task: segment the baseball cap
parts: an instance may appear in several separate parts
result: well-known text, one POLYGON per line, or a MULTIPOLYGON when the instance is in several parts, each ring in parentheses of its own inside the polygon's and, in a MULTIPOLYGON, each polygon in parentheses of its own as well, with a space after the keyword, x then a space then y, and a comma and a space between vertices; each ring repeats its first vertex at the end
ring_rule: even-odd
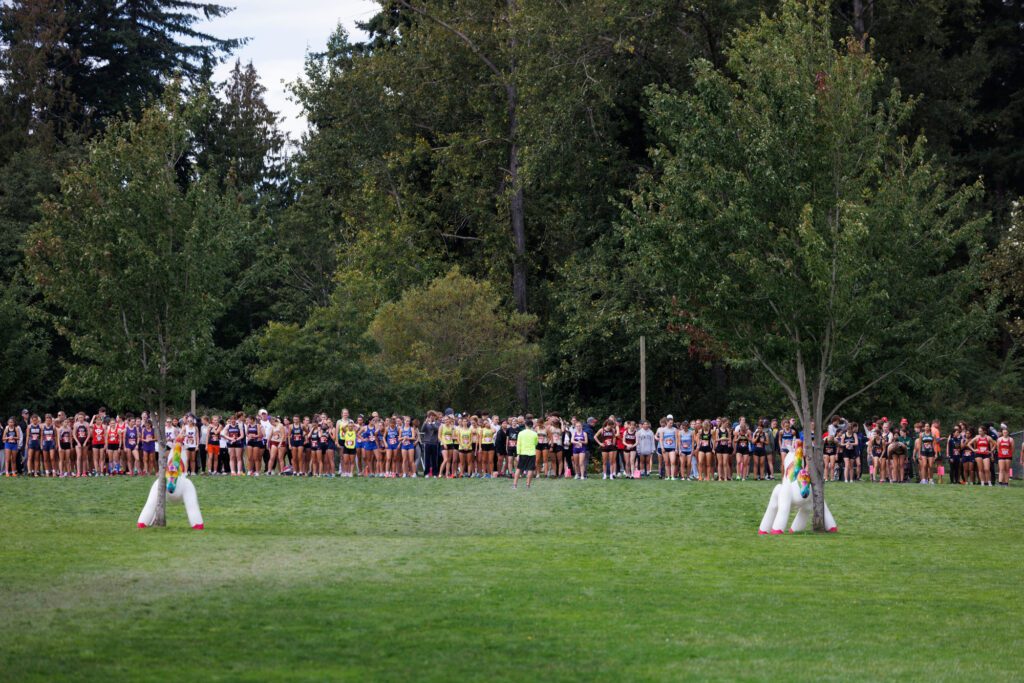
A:
POLYGON ((672 414, 668 414, 665 418, 671 420, 674 419, 674 418, 672 414))

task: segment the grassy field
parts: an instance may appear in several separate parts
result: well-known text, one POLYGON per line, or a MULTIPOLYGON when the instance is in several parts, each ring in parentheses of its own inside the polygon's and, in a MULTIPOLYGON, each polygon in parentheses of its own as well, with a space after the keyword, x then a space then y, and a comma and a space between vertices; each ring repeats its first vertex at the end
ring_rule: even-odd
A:
POLYGON ((832 485, 827 494, 841 533, 758 538, 756 528, 770 492, 768 483, 714 485, 655 481, 544 481, 530 490, 512 491, 506 481, 203 479, 196 481, 207 530, 191 531, 180 506, 170 507, 168 529, 137 530, 134 523, 148 491, 149 480, 0 480, 0 678, 7 680, 489 680, 1020 680, 1023 638, 1024 488, 832 485))

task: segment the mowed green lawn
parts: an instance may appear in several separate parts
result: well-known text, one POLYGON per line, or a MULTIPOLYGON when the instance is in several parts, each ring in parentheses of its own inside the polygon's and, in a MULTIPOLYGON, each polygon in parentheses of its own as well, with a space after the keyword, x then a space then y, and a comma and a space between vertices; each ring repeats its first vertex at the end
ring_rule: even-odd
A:
POLYGON ((755 531, 767 501, 770 483, 705 484, 653 481, 542 481, 531 490, 512 491, 507 481, 331 480, 201 478, 196 481, 207 530, 191 531, 181 506, 170 506, 168 529, 135 529, 150 480, 0 480, 0 678, 7 680, 490 680, 1020 680, 1024 642, 1024 600, 1022 596, 1024 488, 831 485, 826 492, 841 533, 759 538, 755 531))

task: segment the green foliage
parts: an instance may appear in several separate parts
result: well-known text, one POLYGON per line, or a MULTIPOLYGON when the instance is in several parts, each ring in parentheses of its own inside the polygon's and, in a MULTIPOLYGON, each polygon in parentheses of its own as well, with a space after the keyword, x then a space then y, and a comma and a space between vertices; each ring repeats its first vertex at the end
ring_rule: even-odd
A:
POLYGON ((473 280, 454 268, 446 276, 436 279, 426 287, 408 289, 398 301, 384 304, 369 326, 369 334, 380 350, 374 361, 407 405, 418 408, 458 406, 468 409, 507 409, 513 396, 516 373, 529 370, 536 364, 538 347, 526 342, 526 335, 536 318, 504 308, 490 283, 473 280))
POLYGON ((26 267, 73 352, 61 390, 67 395, 100 399, 113 406, 153 406, 166 400, 184 404, 189 389, 200 389, 209 377, 213 324, 229 302, 231 276, 246 247, 247 210, 234 197, 222 194, 212 180, 192 175, 182 183, 179 166, 189 150, 193 110, 180 103, 177 90, 169 90, 163 101, 146 109, 139 120, 112 121, 106 133, 89 145, 87 158, 71 167, 61 179, 61 195, 43 204, 42 218, 30 233, 26 267))
POLYGON ((296 412, 308 413, 326 411, 330 414, 339 414, 342 407, 364 411, 372 409, 383 388, 379 377, 363 360, 373 347, 363 334, 369 317, 359 309, 356 298, 340 286, 327 306, 314 308, 304 324, 271 322, 259 338, 255 379, 272 394, 271 409, 289 414, 296 412))
POLYGON ((739 364, 757 363, 781 385, 804 422, 823 418, 864 389, 884 405, 881 382, 896 373, 928 375, 936 360, 955 362, 966 336, 974 333, 969 302, 977 284, 976 265, 982 221, 970 219, 967 202, 980 196, 980 186, 949 190, 941 167, 927 156, 922 138, 910 143, 897 133, 909 109, 896 90, 883 92, 881 67, 852 40, 837 49, 830 40, 827 6, 820 2, 785 2, 780 14, 738 34, 728 53, 729 76, 705 61, 696 63, 694 92, 683 94, 651 88, 651 120, 665 142, 651 151, 657 172, 644 178, 624 218, 623 233, 636 267, 661 279, 691 313, 693 324, 711 336, 717 352, 739 364))

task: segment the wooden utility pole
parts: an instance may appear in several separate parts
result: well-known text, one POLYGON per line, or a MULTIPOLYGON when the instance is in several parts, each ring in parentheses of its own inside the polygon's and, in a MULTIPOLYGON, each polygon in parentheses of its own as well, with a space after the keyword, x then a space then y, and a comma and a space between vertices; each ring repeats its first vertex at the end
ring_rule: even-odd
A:
POLYGON ((191 414, 194 415, 196 414, 196 390, 193 389, 191 392, 191 414))
POLYGON ((645 336, 640 336, 640 417, 641 421, 646 421, 646 361, 645 336))

